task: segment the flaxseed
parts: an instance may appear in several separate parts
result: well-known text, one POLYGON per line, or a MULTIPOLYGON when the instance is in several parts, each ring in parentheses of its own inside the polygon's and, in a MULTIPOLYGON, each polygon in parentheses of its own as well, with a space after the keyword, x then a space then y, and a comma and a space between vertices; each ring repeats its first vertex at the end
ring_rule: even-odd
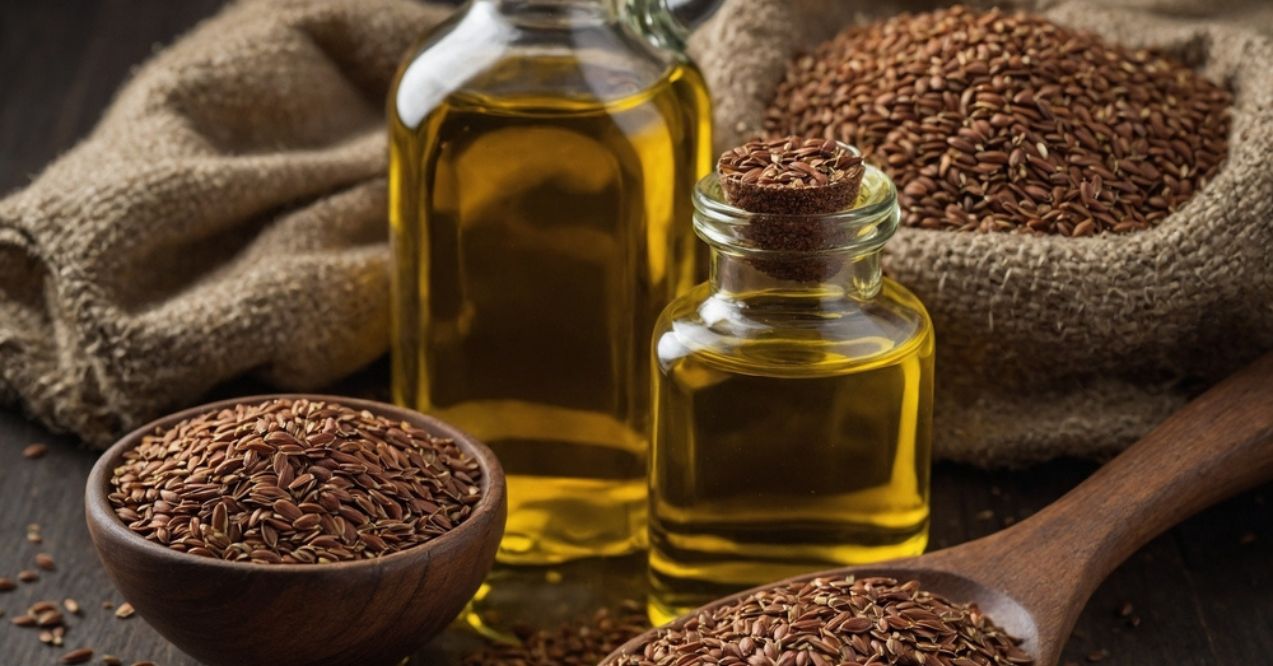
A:
POLYGON ((1226 158, 1231 95, 1184 65, 1160 54, 1112 45, 1091 34, 1063 28, 1039 16, 995 10, 979 12, 958 6, 851 28, 791 63, 765 118, 765 130, 772 136, 795 134, 839 140, 857 146, 868 161, 878 164, 897 181, 905 225, 933 229, 1050 233, 1076 236, 1146 229, 1162 221, 1205 185, 1226 158))
POLYGON ((957 604, 921 589, 918 583, 878 577, 858 579, 817 579, 802 583, 785 584, 765 589, 691 618, 679 627, 660 629, 647 642, 604 663, 608 666, 668 666, 692 663, 714 663, 723 665, 770 664, 777 666, 851 666, 897 664, 930 664, 940 666, 977 666, 983 664, 1034 664, 1033 659, 1016 646, 1016 642, 973 605, 957 604))
POLYGON ((436 437, 414 426, 336 404, 304 400, 279 399, 202 414, 146 436, 114 472, 110 500, 118 516, 137 534, 176 551, 220 559, 268 564, 314 564, 379 557, 428 542, 466 520, 481 497, 479 464, 452 440, 436 437))

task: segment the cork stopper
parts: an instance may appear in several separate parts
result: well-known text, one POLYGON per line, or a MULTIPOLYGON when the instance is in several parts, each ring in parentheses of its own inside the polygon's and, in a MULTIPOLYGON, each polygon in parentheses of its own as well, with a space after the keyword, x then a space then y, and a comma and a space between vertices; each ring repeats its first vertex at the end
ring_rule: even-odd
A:
POLYGON ((861 157, 833 140, 789 136, 771 140, 755 140, 724 153, 718 162, 717 171, 723 194, 730 205, 757 214, 744 235, 759 249, 778 251, 785 254, 770 257, 749 259, 752 265, 777 279, 812 282, 828 279, 840 270, 844 258, 833 256, 803 256, 799 254, 832 249, 849 241, 844 230, 835 221, 819 218, 819 214, 832 214, 852 207, 858 196, 865 170, 861 157))

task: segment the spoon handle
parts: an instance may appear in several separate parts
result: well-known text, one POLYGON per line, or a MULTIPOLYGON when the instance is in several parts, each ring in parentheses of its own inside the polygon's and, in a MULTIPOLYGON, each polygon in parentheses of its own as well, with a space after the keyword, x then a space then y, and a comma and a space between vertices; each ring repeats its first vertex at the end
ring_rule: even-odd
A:
POLYGON ((958 566, 990 571, 1002 587, 1036 613, 1059 614, 1068 628, 1091 594, 1110 572, 1148 541, 1201 509, 1273 477, 1273 353, 1268 353, 1185 406, 1137 443, 1056 502, 1029 519, 958 554, 958 566))

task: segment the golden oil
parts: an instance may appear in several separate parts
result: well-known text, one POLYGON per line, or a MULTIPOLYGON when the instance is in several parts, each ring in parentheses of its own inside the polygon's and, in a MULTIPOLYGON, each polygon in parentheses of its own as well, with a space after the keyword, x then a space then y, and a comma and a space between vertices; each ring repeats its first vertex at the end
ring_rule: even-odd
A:
MULTIPOLYGON (((927 545, 934 339, 929 318, 919 300, 903 287, 879 274, 879 249, 896 223, 895 203, 889 215, 892 187, 883 174, 871 169, 860 203, 874 203, 885 219, 847 236, 867 240, 844 250, 843 270, 824 283, 808 284, 779 280, 757 269, 751 251, 706 234, 713 246, 713 278, 669 306, 654 331, 654 419, 650 476, 650 615, 659 624, 726 594, 798 574, 834 567, 920 554, 927 545)), ((720 229, 739 230, 736 220, 720 229)))
POLYGON ((628 70, 609 69, 564 56, 508 59, 444 98, 414 127, 391 111, 391 220, 396 271, 393 354, 395 399, 462 427, 495 449, 508 475, 509 515, 500 562, 546 566, 585 557, 627 554, 644 546, 650 331, 661 307, 692 284, 694 267, 690 190, 709 167, 709 121, 705 84, 692 64, 677 61, 652 77, 628 70))

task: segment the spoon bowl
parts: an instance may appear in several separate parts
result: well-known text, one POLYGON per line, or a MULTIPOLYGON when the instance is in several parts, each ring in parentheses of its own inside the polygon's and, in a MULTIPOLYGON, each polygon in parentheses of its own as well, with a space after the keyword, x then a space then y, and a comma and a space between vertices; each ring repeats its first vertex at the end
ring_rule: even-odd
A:
POLYGON ((481 443, 437 419, 387 404, 341 397, 314 395, 267 395, 233 399, 195 407, 152 422, 124 437, 99 459, 89 476, 85 498, 88 527, 102 563, 122 594, 151 626, 183 651, 211 666, 393 664, 410 654, 447 626, 475 593, 491 567, 503 530, 506 512, 505 476, 494 454, 481 443), (467 519, 429 542, 378 558, 321 564, 261 564, 229 561, 177 552, 133 533, 117 516, 108 499, 112 472, 122 463, 124 454, 141 442, 143 436, 187 418, 244 402, 259 402, 276 398, 322 400, 412 424, 436 436, 449 438, 479 462, 482 496, 467 519))
MULTIPOLYGON (((884 576, 903 581, 917 580, 922 588, 956 603, 973 603, 1007 633, 1021 641, 1020 646, 1040 666, 1055 665, 1081 611, 1095 589, 1114 568, 1151 539, 1201 509, 1273 477, 1273 355, 1269 353, 1205 393, 1163 422, 1152 432, 1046 509, 1014 526, 978 540, 917 557, 798 576, 782 583, 824 578, 884 576)), ((710 612, 770 586, 766 585, 708 604, 668 624, 677 629, 699 613, 710 612)), ((637 637, 606 658, 603 665, 625 654, 635 654, 655 636, 656 628, 637 637)))

